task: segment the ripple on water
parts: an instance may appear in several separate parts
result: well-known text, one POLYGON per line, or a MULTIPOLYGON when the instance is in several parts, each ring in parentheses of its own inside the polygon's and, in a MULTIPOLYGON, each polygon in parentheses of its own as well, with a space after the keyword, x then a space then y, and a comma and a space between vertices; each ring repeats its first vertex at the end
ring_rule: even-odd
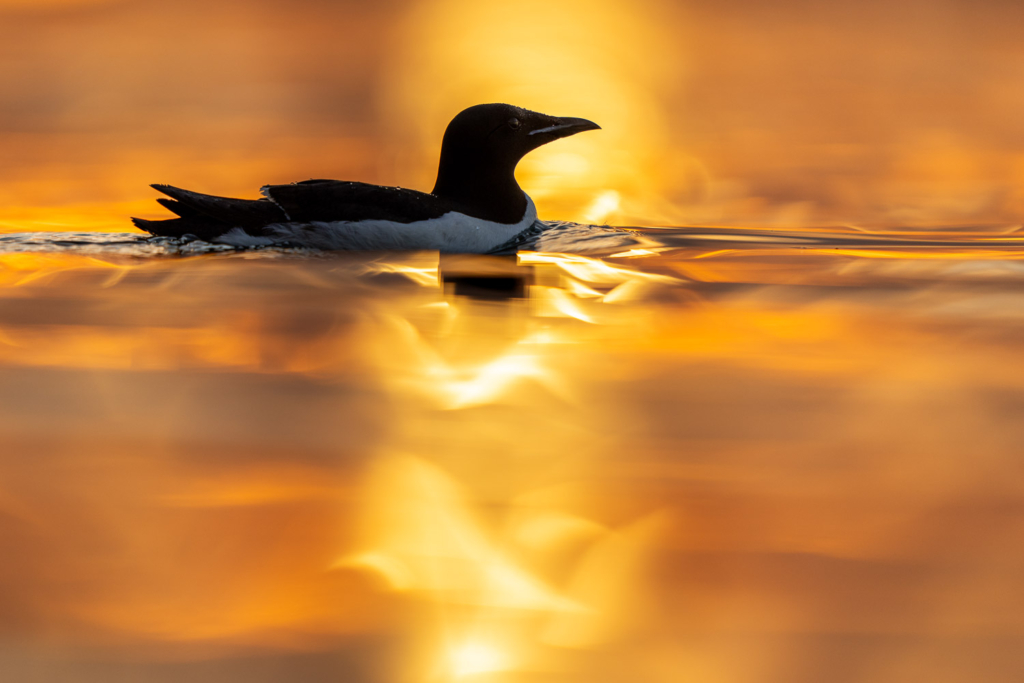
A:
POLYGON ((819 683, 869 672, 874 683, 964 680, 1019 681, 1024 626, 1024 420, 1024 250, 1009 232, 939 230, 876 234, 850 228, 796 231, 730 228, 625 229, 547 222, 503 248, 519 257, 249 249, 132 234, 47 233, 0 236, 0 680, 163 680, 171 677, 234 683, 302 677, 302 681, 610 680, 819 683))
MULTIPOLYGON (((1002 230, 994 232, 982 229, 870 232, 844 227, 823 229, 779 230, 726 227, 658 228, 623 228, 555 221, 540 222, 490 253, 497 254, 512 254, 518 251, 542 251, 596 256, 647 255, 668 250, 700 247, 729 249, 768 248, 897 249, 984 247, 990 249, 1019 248, 1024 245, 1024 239, 1002 230)), ((267 247, 237 247, 188 238, 155 237, 137 234, 85 232, 0 233, 0 253, 31 252, 53 252, 132 257, 185 256, 242 252, 268 257, 283 256, 312 256, 323 253, 316 249, 287 245, 267 247)))

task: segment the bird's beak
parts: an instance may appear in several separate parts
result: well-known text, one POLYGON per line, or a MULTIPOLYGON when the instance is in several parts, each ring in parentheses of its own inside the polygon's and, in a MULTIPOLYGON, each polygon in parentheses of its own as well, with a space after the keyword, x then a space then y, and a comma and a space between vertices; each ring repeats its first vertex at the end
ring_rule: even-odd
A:
POLYGON ((552 117, 546 121, 542 127, 529 131, 528 135, 540 137, 537 141, 541 144, 589 130, 601 129, 599 125, 587 119, 566 117, 558 118, 552 117))

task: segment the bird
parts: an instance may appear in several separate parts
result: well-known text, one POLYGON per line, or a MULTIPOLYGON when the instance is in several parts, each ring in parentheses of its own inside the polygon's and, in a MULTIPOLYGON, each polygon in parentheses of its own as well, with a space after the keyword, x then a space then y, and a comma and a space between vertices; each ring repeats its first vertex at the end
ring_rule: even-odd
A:
POLYGON ((601 127, 588 119, 550 116, 507 104, 495 103, 472 106, 458 113, 447 126, 442 141, 436 182, 431 193, 352 181, 317 179, 262 187, 260 199, 240 199, 203 194, 163 184, 150 186, 169 197, 156 200, 178 217, 164 220, 131 219, 135 226, 155 236, 191 238, 238 247, 285 245, 331 250, 435 250, 447 253, 486 253, 502 246, 533 226, 538 217, 533 201, 519 186, 514 174, 517 164, 527 153, 549 142, 601 127))

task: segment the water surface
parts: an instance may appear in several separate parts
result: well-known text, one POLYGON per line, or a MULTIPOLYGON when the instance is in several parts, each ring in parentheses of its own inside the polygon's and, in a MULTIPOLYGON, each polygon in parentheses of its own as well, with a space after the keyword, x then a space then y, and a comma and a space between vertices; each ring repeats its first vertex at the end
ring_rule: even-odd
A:
POLYGON ((0 674, 11 681, 352 681, 623 682, 1018 681, 1024 673, 1024 461, 1024 241, 1013 228, 872 233, 854 229, 621 231, 558 223, 520 245, 518 255, 467 257, 412 254, 328 254, 292 249, 246 251, 121 234, 0 235, 0 583, 0 674))

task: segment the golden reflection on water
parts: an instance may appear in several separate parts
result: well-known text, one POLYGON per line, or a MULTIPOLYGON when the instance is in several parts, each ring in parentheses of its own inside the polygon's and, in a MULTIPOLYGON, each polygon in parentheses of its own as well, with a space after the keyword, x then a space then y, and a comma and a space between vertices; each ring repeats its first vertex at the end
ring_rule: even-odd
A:
POLYGON ((1024 670, 1019 644, 1024 632, 1024 508, 1020 264, 1013 250, 712 249, 695 247, 603 259, 527 251, 516 261, 439 259, 437 254, 278 259, 216 255, 176 261, 13 253, 0 258, 0 626, 0 672, 13 680, 100 681, 121 672, 133 679, 432 681, 1012 681, 1024 670), (457 273, 513 274, 525 283, 524 297, 483 299, 458 295, 457 273))

